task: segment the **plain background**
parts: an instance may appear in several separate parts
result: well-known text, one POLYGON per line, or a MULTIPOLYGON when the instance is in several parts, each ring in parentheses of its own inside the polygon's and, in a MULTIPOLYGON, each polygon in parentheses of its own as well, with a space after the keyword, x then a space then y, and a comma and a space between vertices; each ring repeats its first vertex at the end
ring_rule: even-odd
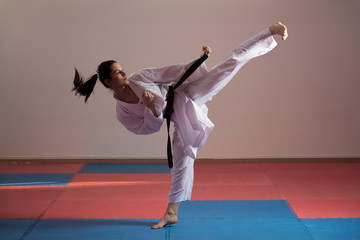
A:
POLYGON ((359 64, 360 54, 359 40, 360 36, 360 0, 178 0, 22 0, 0 0, 0 158, 166 158, 166 129, 165 124, 160 132, 149 136, 135 136, 118 123, 115 116, 115 103, 110 92, 99 84, 86 105, 83 98, 75 97, 71 90, 75 67, 87 77, 93 74, 101 61, 112 59, 119 61, 128 74, 145 67, 159 67, 173 64, 190 62, 201 54, 201 45, 212 46, 213 54, 207 61, 207 66, 212 67, 243 41, 277 21, 281 21, 289 27, 289 39, 283 43, 278 37, 279 46, 268 54, 251 61, 243 68, 226 88, 208 104, 210 119, 215 123, 215 129, 198 156, 204 158, 352 157, 360 157, 360 68, 359 64))

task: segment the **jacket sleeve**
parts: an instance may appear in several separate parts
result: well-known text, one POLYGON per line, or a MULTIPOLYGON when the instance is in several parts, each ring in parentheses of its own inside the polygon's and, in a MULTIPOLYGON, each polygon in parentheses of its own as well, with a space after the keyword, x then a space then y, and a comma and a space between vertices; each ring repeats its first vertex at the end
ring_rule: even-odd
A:
POLYGON ((116 114, 118 121, 122 123, 125 128, 137 135, 142 135, 151 134, 156 132, 160 130, 163 122, 164 121, 163 114, 160 112, 158 117, 155 117, 150 109, 145 106, 143 110, 143 115, 131 111, 122 105, 117 101, 116 106, 116 114))
MULTIPOLYGON (((180 64, 169 66, 158 68, 147 68, 140 71, 141 75, 140 77, 156 84, 166 83, 170 84, 172 83, 176 83, 186 71, 197 59, 187 64, 180 64)), ((186 82, 190 82, 199 78, 206 74, 208 70, 206 66, 203 62, 196 70, 186 81, 186 82)))

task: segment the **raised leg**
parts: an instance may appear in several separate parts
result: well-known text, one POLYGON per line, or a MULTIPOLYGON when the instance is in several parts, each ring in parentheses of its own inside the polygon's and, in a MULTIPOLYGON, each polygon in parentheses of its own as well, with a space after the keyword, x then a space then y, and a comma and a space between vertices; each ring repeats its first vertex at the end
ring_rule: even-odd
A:
POLYGON ((281 28, 280 23, 275 27, 270 27, 264 30, 243 43, 229 54, 225 59, 215 66, 203 77, 189 84, 186 89, 187 95, 195 101, 200 106, 210 100, 220 91, 224 88, 240 69, 244 65, 253 58, 263 55, 272 50, 277 44, 272 35, 271 29, 274 32, 280 32, 281 28))

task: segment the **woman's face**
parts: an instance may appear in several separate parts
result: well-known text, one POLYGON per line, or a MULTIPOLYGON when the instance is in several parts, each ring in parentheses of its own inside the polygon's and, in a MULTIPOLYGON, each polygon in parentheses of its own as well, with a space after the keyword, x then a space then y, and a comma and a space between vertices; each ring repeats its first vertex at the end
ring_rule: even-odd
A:
POLYGON ((126 74, 123 70, 121 65, 118 63, 113 63, 111 67, 111 71, 110 76, 111 78, 107 83, 112 89, 121 88, 128 86, 129 82, 127 79, 126 74))

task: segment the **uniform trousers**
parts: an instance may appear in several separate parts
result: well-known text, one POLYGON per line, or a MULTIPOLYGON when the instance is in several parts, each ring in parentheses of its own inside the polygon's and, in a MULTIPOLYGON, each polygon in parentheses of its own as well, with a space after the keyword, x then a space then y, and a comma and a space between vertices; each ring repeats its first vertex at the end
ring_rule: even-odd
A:
MULTIPOLYGON (((182 91, 200 107, 210 100, 227 85, 240 69, 243 66, 249 61, 254 58, 265 54, 273 49, 277 44, 268 29, 267 29, 254 36, 232 51, 229 55, 200 78, 190 83, 186 84, 178 90, 182 91)), ((175 122, 172 142, 173 150, 173 162, 174 166, 171 170, 171 186, 169 196, 169 203, 175 203, 183 201, 190 200, 194 181, 194 155, 190 156, 185 149, 189 146, 186 146, 178 129, 179 127, 175 122)), ((194 151, 195 157, 198 149, 194 151)))

